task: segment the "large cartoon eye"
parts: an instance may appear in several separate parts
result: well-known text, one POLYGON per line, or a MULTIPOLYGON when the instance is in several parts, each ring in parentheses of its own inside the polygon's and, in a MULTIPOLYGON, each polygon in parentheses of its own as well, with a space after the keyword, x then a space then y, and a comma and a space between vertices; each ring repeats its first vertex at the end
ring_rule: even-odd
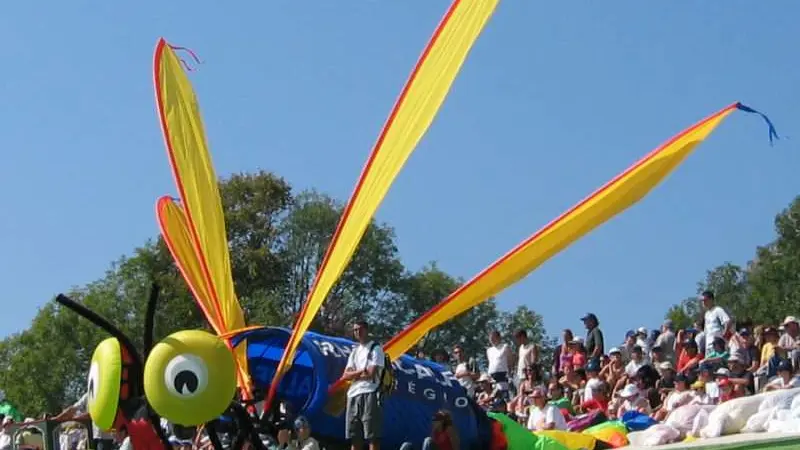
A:
POLYGON ((112 428, 118 411, 122 368, 122 356, 119 342, 114 338, 107 338, 96 347, 91 361, 87 385, 88 399, 87 403, 88 411, 93 421, 101 430, 106 431, 112 428))
POLYGON ((171 393, 178 397, 187 398, 195 397, 205 391, 208 381, 208 370, 206 365, 202 359, 192 354, 181 354, 171 359, 167 365, 164 374, 164 381, 167 388, 171 393))
POLYGON ((148 402, 159 415, 173 423, 185 426, 195 426, 212 420, 223 414, 232 401, 236 388, 236 370, 233 354, 219 337, 203 331, 195 330, 184 330, 171 335, 154 346, 145 364, 144 373, 144 388, 148 402))

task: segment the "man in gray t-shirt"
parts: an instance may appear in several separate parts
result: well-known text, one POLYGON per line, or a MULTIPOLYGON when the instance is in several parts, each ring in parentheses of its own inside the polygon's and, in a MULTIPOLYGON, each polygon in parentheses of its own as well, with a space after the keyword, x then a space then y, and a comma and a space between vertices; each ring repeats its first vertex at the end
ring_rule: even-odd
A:
POLYGON ((675 344, 676 336, 673 327, 673 322, 668 319, 662 325, 661 332, 655 342, 654 347, 660 347, 662 350, 666 361, 670 361, 672 364, 676 364, 675 357, 675 344))

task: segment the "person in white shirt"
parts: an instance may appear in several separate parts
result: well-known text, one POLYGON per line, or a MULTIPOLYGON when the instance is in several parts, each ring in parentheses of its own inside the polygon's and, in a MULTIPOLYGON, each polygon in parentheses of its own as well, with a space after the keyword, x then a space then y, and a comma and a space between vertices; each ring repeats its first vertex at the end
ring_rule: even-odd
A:
POLYGON ((700 299, 705 310, 704 317, 704 337, 706 346, 705 353, 713 352, 713 342, 715 338, 719 337, 724 339, 725 336, 732 332, 733 323, 728 315, 723 308, 716 305, 713 291, 706 291, 701 294, 700 299))
POLYGON ((508 345, 501 342, 501 337, 499 332, 495 330, 490 333, 489 338, 491 345, 486 351, 488 363, 488 373, 494 380, 497 384, 497 388, 505 394, 508 390, 509 372, 509 368, 513 362, 513 355, 508 345))
POLYGON ((524 370, 529 367, 536 365, 538 363, 539 355, 539 347, 534 343, 529 342, 526 330, 519 329, 515 334, 515 339, 518 346, 518 357, 516 367, 516 372, 515 385, 519 391, 519 385, 525 378, 524 370))
POLYGON ((383 427, 383 406, 379 393, 379 377, 384 365, 384 353, 381 345, 368 339, 368 324, 364 321, 359 321, 353 325, 354 336, 358 342, 350 354, 342 379, 352 381, 347 393, 346 420, 345 425, 347 438, 351 440, 351 449, 360 450, 363 446, 364 441, 369 441, 369 450, 379 450, 383 427))
POLYGON ((597 392, 601 390, 604 384, 599 375, 601 369, 599 361, 595 360, 590 360, 585 367, 585 371, 587 379, 584 389, 582 403, 588 402, 594 398, 597 392))
POLYGON ((617 411, 617 416, 622 417, 626 412, 635 411, 648 415, 652 414, 652 410, 648 399, 644 397, 638 387, 634 384, 629 384, 620 392, 619 396, 623 400, 622 403, 617 411))
POLYGON ((649 359, 651 347, 648 338, 648 330, 644 327, 639 327, 637 330, 636 343, 642 350, 644 357, 645 362, 649 362, 649 359))
POLYGON ((640 346, 636 345, 631 351, 631 359, 625 367, 625 373, 629 379, 636 377, 638 370, 642 367, 647 364, 644 358, 643 350, 640 346))
MULTIPOLYGON (((60 413, 53 420, 61 422, 83 416, 88 416, 88 402, 89 394, 87 391, 77 402, 60 413)), ((101 431, 97 425, 92 420, 92 435, 94 444, 93 448, 96 450, 112 450, 114 447, 114 433, 101 431)))
POLYGON ((784 389, 791 389, 800 387, 800 378, 793 376, 793 368, 791 362, 787 360, 783 360, 778 364, 777 371, 777 377, 766 384, 765 391, 768 391, 784 389))
POLYGON ((456 345, 453 350, 453 354, 456 360, 456 366, 454 374, 460 385, 464 387, 470 397, 474 397, 476 389, 476 381, 479 379, 480 375, 474 368, 467 356, 464 349, 461 345, 456 345))
POLYGON ((10 417, 4 417, 2 420, 2 429, 0 429, 0 450, 11 450, 12 446, 12 437, 11 433, 7 431, 7 427, 13 423, 13 419, 10 417))
POLYGON ((527 428, 532 431, 555 430, 567 430, 567 424, 562 412, 555 406, 548 403, 543 391, 537 388, 531 394, 532 405, 529 410, 528 415, 527 428))

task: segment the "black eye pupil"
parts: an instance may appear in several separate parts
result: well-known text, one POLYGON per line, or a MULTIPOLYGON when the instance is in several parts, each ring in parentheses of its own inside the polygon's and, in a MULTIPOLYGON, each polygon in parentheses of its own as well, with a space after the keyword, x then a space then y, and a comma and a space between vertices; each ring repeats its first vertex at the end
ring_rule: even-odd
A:
POLYGON ((90 395, 93 396, 94 394, 94 379, 90 379, 89 381, 88 390, 90 395))
POLYGON ((174 383, 175 390, 179 393, 184 394, 189 394, 193 393, 197 390, 199 382, 197 375, 193 372, 188 370, 181 371, 175 376, 174 383))

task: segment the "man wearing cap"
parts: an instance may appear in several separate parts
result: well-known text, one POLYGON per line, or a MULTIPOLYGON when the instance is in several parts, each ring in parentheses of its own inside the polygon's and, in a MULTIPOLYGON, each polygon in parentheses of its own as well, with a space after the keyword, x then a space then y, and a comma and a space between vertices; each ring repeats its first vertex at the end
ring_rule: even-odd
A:
POLYGON ((636 345, 641 348, 645 357, 645 361, 649 362, 651 346, 647 338, 648 332, 647 328, 643 327, 639 327, 636 332, 636 345))
POLYGON ((713 291, 705 291, 700 295, 700 300, 705 311, 704 316, 704 333, 706 346, 705 353, 713 351, 713 343, 715 338, 721 338, 733 332, 733 323, 725 310, 719 306, 715 304, 715 297, 713 291))
POLYGON ((675 347, 676 335, 673 328, 673 322, 668 319, 663 322, 661 332, 655 342, 654 346, 661 347, 666 361, 672 362, 674 364, 676 363, 675 356, 675 347))
POLYGON ((765 387, 765 391, 768 391, 784 389, 791 389, 800 387, 800 378, 793 376, 794 370, 790 361, 784 360, 777 365, 777 377, 769 382, 765 387))
POLYGON ((798 323, 798 319, 794 316, 787 316, 783 322, 784 332, 781 336, 778 342, 778 346, 785 351, 795 368, 800 367, 800 340, 799 334, 800 330, 800 326, 798 323))
POLYGON ((735 391, 740 392, 744 395, 750 395, 754 393, 754 381, 753 374, 747 371, 747 368, 743 359, 737 354, 733 354, 728 360, 729 378, 733 386, 735 391))
POLYGON ((604 353, 604 343, 603 334, 599 327, 599 321, 596 315, 592 313, 588 313, 581 318, 587 330, 585 345, 587 352, 587 358, 599 360, 604 353))

